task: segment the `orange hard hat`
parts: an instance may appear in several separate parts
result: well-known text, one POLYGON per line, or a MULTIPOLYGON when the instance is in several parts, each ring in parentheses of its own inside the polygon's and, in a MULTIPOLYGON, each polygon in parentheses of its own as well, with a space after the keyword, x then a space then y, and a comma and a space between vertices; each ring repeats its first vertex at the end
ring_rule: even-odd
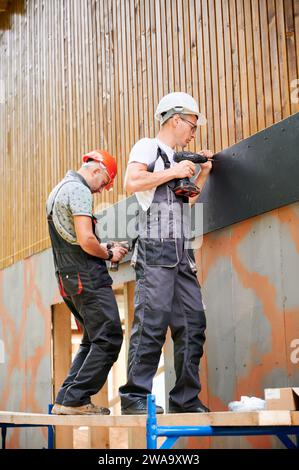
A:
POLYGON ((110 179, 110 181, 105 187, 106 191, 112 189, 113 185, 114 179, 117 173, 117 166, 115 158, 108 153, 108 152, 104 150, 99 150, 97 149, 85 154, 82 159, 84 163, 91 159, 100 163, 104 166, 107 172, 110 179))

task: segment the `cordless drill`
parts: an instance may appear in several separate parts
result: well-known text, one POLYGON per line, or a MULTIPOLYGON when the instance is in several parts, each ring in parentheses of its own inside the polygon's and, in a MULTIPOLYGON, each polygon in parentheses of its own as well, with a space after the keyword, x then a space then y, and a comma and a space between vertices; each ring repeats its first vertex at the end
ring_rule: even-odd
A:
MULTIPOLYGON (((121 242, 116 243, 112 242, 108 242, 107 245, 107 249, 111 249, 112 248, 118 244, 125 248, 129 251, 131 251, 132 247, 130 245, 128 241, 123 241, 121 242)), ((109 270, 112 271, 118 271, 119 266, 119 262, 112 262, 111 260, 109 270)))
MULTIPOLYGON (((193 197, 200 194, 200 188, 193 183, 189 178, 185 177, 186 178, 178 179, 176 181, 176 185, 173 190, 177 196, 193 197)), ((182 162, 180 161, 186 160, 190 161, 195 164, 204 163, 211 159, 202 155, 193 152, 183 151, 175 152, 173 156, 173 160, 177 163, 182 162)))

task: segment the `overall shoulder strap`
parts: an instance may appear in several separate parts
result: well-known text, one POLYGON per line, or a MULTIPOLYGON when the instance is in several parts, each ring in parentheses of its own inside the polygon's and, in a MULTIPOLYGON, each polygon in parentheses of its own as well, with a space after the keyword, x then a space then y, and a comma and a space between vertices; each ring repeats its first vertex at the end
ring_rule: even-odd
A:
POLYGON ((160 158, 162 158, 164 165, 164 169, 166 169, 170 168, 170 162, 166 153, 158 146, 157 152, 156 159, 148 165, 147 171, 152 172, 153 172, 155 167, 156 161, 160 158))

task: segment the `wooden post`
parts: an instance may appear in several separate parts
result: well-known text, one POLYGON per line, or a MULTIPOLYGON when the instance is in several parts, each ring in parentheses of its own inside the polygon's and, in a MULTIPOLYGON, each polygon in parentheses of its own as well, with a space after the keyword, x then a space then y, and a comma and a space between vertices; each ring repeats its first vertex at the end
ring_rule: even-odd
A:
MULTIPOLYGON (((109 428, 101 427, 91 427, 89 430, 89 440, 90 448, 107 449, 109 448, 109 428)), ((97 394, 92 397, 92 402, 97 405, 101 406, 108 407, 108 391, 107 380, 103 387, 97 394)))
MULTIPOLYGON (((68 373, 71 363, 71 313, 64 303, 53 305, 52 312, 53 336, 53 375, 54 397, 55 398, 59 389, 68 373)), ((73 448, 73 428, 66 426, 55 427, 55 447, 61 449, 73 448)))

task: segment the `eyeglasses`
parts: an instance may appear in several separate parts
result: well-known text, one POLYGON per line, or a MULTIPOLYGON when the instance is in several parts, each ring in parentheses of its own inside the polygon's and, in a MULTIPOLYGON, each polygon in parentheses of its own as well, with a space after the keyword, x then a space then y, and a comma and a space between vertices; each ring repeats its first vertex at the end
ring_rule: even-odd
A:
POLYGON ((99 163, 100 165, 101 170, 103 171, 106 177, 105 182, 105 186, 106 186, 111 183, 111 179, 106 168, 103 164, 99 163), (107 180, 108 177, 108 182, 107 180))
POLYGON ((191 132, 196 132, 198 128, 197 124, 195 124, 192 122, 181 116, 180 115, 180 119, 187 123, 191 126, 191 132))

